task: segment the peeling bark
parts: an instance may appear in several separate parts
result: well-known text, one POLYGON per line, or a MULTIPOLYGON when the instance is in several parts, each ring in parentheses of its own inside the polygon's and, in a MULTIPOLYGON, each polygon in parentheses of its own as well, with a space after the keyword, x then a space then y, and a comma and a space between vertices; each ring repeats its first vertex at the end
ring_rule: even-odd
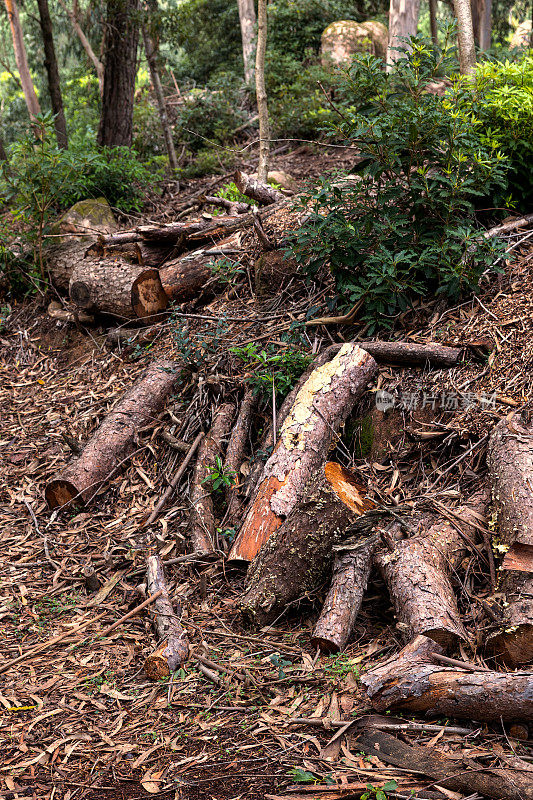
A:
POLYGON ((268 205, 283 199, 286 196, 269 185, 266 181, 262 182, 254 179, 241 171, 237 171, 234 176, 235 183, 239 191, 257 202, 264 205, 268 205))

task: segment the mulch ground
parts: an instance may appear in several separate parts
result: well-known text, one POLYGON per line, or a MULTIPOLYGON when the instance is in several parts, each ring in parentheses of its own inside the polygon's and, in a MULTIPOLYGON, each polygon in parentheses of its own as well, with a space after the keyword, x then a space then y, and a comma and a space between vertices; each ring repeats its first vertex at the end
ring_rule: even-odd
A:
MULTIPOLYGON (((183 601, 183 622, 196 653, 214 663, 208 678, 195 656, 170 680, 153 683, 143 673, 143 660, 156 646, 149 612, 130 619, 106 637, 101 632, 144 599, 144 544, 138 528, 164 490, 182 456, 160 437, 163 430, 189 443, 208 426, 214 406, 238 395, 247 376, 229 348, 250 342, 273 343, 284 349, 294 323, 303 323, 309 306, 323 304, 328 288, 295 280, 271 298, 256 299, 248 275, 259 248, 251 232, 239 281, 186 306, 177 307, 148 346, 129 342, 116 351, 106 347, 104 326, 85 332, 49 318, 38 299, 15 308, 0 333, 1 479, 0 623, 3 643, 0 666, 72 628, 72 634, 4 671, 0 678, 0 797, 45 800, 165 797, 193 800, 276 796, 309 797, 333 797, 332 788, 397 780, 406 797, 421 781, 361 754, 348 731, 338 737, 335 722, 359 717, 371 711, 358 686, 358 674, 398 650, 402 643, 383 584, 374 575, 349 648, 339 656, 320 656, 310 646, 309 635, 326 586, 267 629, 252 631, 243 627, 236 608, 245 576, 224 564, 225 532, 220 531, 220 556, 214 560, 179 560, 187 550, 189 472, 155 527, 158 549, 165 561, 171 592, 183 601), (187 380, 151 429, 140 433, 135 452, 123 471, 102 488, 90 508, 50 513, 43 499, 44 483, 70 459, 72 442, 83 443, 109 410, 155 356, 179 359, 193 347, 196 360, 187 380), (93 566, 102 586, 96 594, 87 591, 83 570, 93 566), (80 634, 73 629, 89 621, 80 634)), ((380 449, 361 459, 356 434, 347 430, 333 457, 356 470, 376 499, 413 507, 452 508, 484 479, 484 457, 489 431, 504 414, 531 407, 533 371, 533 250, 523 241, 501 275, 486 282, 480 295, 451 309, 438 301, 419 305, 396 322, 390 337, 468 346, 466 362, 452 370, 428 371, 383 367, 373 389, 389 392, 401 417, 400 436, 383 434, 380 449)), ((514 752, 533 761, 530 743, 512 739, 503 728, 461 721, 469 735, 447 734, 443 719, 441 733, 416 734, 418 743, 436 743, 447 754, 476 756, 496 765, 501 754, 514 752)), ((473 556, 459 598, 473 646, 457 655, 482 664, 482 641, 491 624, 484 607, 499 601, 488 589, 486 560, 473 556)), ((364 327, 357 325, 342 329, 308 328, 305 334, 309 354, 331 341, 364 337, 364 327)), ((297 179, 309 175, 309 155, 304 152, 289 162, 297 179)), ((257 421, 256 434, 272 413, 266 410, 257 421)))

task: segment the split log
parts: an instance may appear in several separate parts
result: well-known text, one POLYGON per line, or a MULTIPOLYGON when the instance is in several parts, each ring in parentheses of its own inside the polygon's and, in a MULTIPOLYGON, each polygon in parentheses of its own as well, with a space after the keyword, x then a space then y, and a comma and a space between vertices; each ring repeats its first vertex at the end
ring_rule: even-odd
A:
POLYGON ((500 421, 496 426, 489 442, 488 456, 490 480, 498 516, 498 529, 502 543, 509 548, 503 560, 501 587, 505 600, 503 621, 500 628, 487 639, 487 649, 510 666, 533 662, 533 505, 531 497, 533 482, 533 426, 517 415, 500 421))
POLYGON ((227 447, 224 465, 225 472, 233 473, 235 477, 235 483, 227 487, 225 491, 227 507, 225 522, 228 527, 232 527, 240 508, 239 491, 240 487, 239 480, 240 468, 244 460, 248 435, 253 414, 257 405, 257 397, 251 388, 247 388, 243 397, 236 422, 232 430, 227 447))
POLYGON ((321 614, 315 626, 311 640, 312 644, 328 654, 342 651, 349 640, 355 624, 367 586, 372 564, 372 557, 378 542, 378 536, 371 536, 358 543, 353 549, 337 551, 335 556, 331 586, 326 598, 321 614))
POLYGON ((458 509, 457 514, 462 520, 461 533, 449 520, 441 520, 429 525, 423 519, 421 524, 422 530, 409 538, 394 543, 394 550, 378 552, 374 559, 386 582, 405 639, 421 633, 446 647, 454 644, 457 640, 466 641, 467 637, 457 605, 452 578, 469 552, 468 540, 476 541, 476 529, 487 501, 486 493, 481 493, 472 498, 470 505, 458 509))
POLYGON ((71 300, 84 310, 97 311, 126 319, 135 318, 148 318, 158 314, 166 309, 168 300, 162 286, 158 270, 122 262, 86 259, 75 266, 71 276, 69 291, 71 300))
POLYGON ((235 409, 232 403, 225 403, 215 412, 210 431, 201 443, 199 448, 190 497, 192 507, 190 521, 190 536, 194 552, 214 553, 215 527, 215 521, 209 481, 217 456, 222 458, 223 443, 230 430, 235 409))
POLYGON ((240 610, 249 622, 261 626, 271 622, 284 611, 288 604, 304 596, 316 588, 325 577, 333 559, 332 547, 346 535, 346 531, 370 505, 364 498, 364 491, 352 474, 334 462, 327 462, 324 467, 320 467, 305 487, 302 500, 295 507, 281 526, 272 534, 250 566, 245 586, 245 593, 240 602, 240 610))
POLYGON ((377 365, 373 358, 355 344, 345 344, 332 360, 314 370, 297 394, 294 404, 281 427, 279 439, 271 456, 266 462, 256 496, 252 501, 229 555, 230 560, 251 561, 304 495, 306 485, 310 478, 324 463, 332 441, 377 370, 377 365))
POLYGON ((162 563, 159 556, 153 555, 147 558, 147 591, 150 596, 161 590, 161 594, 154 600, 155 620, 155 626, 158 638, 162 643, 158 649, 146 658, 144 665, 145 672, 153 680, 160 680, 171 675, 175 671, 187 660, 189 652, 189 645, 186 632, 181 625, 179 618, 180 609, 175 613, 169 596, 162 563))
POLYGON ((235 183, 239 191, 243 194, 261 204, 265 205, 269 205, 286 198, 283 194, 268 184, 261 183, 255 179, 241 171, 237 171, 234 176, 235 183))
POLYGON ((401 711, 411 714, 427 713, 437 716, 471 719, 480 722, 494 722, 533 721, 533 672, 504 673, 487 670, 471 671, 436 664, 434 656, 443 653, 443 648, 433 640, 423 636, 417 636, 393 659, 361 675, 361 683, 374 709, 380 712, 388 710, 395 712, 401 711))
POLYGON ((533 800, 533 773, 531 765, 519 758, 513 757, 508 765, 498 768, 490 767, 467 756, 463 760, 449 757, 432 747, 408 744, 385 732, 375 731, 363 731, 353 742, 353 747, 362 750, 369 756, 377 757, 381 762, 429 777, 434 783, 465 796, 481 796, 501 800, 533 800))
POLYGON ((159 361, 152 364, 141 379, 129 390, 102 422, 84 448, 80 456, 75 458, 55 477, 47 484, 45 492, 46 501, 51 509, 64 506, 73 502, 87 504, 96 494, 101 485, 112 476, 124 462, 134 448, 134 438, 137 431, 151 423, 161 410, 167 398, 179 377, 179 366, 172 362, 159 361))

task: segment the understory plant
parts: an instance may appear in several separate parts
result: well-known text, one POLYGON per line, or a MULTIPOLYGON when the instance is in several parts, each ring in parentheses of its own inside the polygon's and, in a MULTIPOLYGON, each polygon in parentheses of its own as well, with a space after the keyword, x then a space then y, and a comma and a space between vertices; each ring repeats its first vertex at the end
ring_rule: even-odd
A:
POLYGON ((323 179, 302 201, 311 212, 308 223, 296 233, 289 249, 298 261, 305 264, 313 275, 327 265, 335 278, 338 304, 346 307, 361 302, 360 314, 373 328, 390 322, 396 314, 408 308, 414 297, 438 293, 455 299, 465 290, 475 288, 483 271, 495 263, 502 251, 500 243, 485 239, 475 222, 475 199, 486 196, 497 187, 505 189, 504 154, 484 135, 480 121, 461 101, 464 88, 460 82, 442 98, 429 90, 436 79, 455 65, 455 55, 447 39, 442 51, 421 38, 413 38, 411 53, 405 52, 390 73, 383 72, 382 62, 367 53, 356 56, 338 92, 345 105, 337 111, 337 121, 331 132, 354 151, 354 164, 350 175, 323 179))

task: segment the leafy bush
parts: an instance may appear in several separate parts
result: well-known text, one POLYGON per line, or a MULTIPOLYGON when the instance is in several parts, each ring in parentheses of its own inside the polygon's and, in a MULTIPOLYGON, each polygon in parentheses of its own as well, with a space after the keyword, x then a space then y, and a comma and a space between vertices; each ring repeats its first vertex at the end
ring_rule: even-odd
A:
POLYGON ((242 89, 242 82, 231 75, 221 76, 208 87, 201 89, 193 89, 183 96, 183 103, 178 109, 175 127, 175 133, 180 142, 185 143, 190 150, 197 152, 210 144, 221 144, 229 139, 233 130, 243 123, 247 116, 243 106, 245 98, 242 89))
POLYGON ((310 358, 295 347, 288 347, 281 351, 276 347, 261 349, 258 345, 251 343, 247 345, 230 348, 230 352, 239 357, 250 372, 247 379, 257 394, 262 394, 267 400, 271 399, 274 385, 278 399, 283 399, 293 387, 299 377, 310 362, 310 358))
POLYGON ((411 298, 437 292, 455 298, 466 288, 475 288, 482 272, 494 262, 501 250, 497 243, 485 240, 474 224, 474 201, 496 187, 505 188, 504 156, 485 139, 480 121, 463 107, 461 83, 444 99, 426 91, 427 86, 441 70, 453 66, 453 54, 447 44, 441 53, 425 40, 414 38, 412 53, 398 61, 393 71, 385 74, 378 59, 366 53, 355 58, 342 90, 353 105, 342 113, 334 132, 360 153, 360 162, 352 169, 357 175, 335 181, 323 179, 316 190, 303 201, 312 205, 311 221, 296 234, 291 251, 299 261, 307 264, 313 273, 327 263, 334 276, 342 305, 362 302, 362 316, 374 327, 408 306, 411 298))

